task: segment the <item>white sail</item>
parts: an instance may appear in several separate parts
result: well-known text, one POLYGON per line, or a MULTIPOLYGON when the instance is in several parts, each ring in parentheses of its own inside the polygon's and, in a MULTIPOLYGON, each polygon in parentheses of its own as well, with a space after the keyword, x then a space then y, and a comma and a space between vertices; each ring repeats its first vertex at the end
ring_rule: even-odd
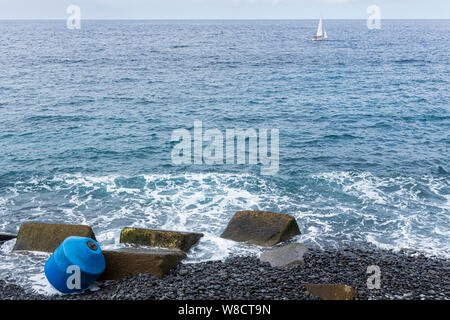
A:
POLYGON ((320 18, 319 24, 317 32, 317 37, 322 37, 323 35, 323 25, 322 18, 320 18))
POLYGON ((325 39, 329 38, 327 37, 327 33, 325 27, 323 27, 324 33, 324 39, 325 39))

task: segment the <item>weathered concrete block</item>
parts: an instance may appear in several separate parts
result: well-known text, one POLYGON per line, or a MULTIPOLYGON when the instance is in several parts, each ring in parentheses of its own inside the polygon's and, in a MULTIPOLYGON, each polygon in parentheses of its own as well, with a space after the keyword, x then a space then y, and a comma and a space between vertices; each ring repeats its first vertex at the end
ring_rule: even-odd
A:
POLYGON ((308 250, 308 248, 302 244, 298 243, 295 243, 287 245, 264 252, 260 255, 260 262, 269 262, 272 267, 288 267, 304 263, 303 256, 308 250))
POLYGON ((121 233, 120 240, 121 243, 127 243, 172 249, 181 250, 187 252, 192 246, 196 244, 203 235, 204 234, 198 233, 180 232, 174 231, 156 230, 137 228, 124 228, 121 233))
POLYGON ((316 296, 320 297, 324 300, 353 300, 357 293, 357 291, 353 288, 351 286, 339 284, 307 284, 306 288, 308 292, 316 296))
POLYGON ((262 246, 272 246, 280 242, 288 240, 294 236, 300 234, 300 232, 295 218, 289 215, 264 211, 238 211, 233 217, 220 237, 240 242, 245 242, 262 246))
POLYGON ((144 249, 143 249, 137 248, 125 248, 111 251, 102 251, 105 258, 106 268, 104 272, 100 275, 99 280, 119 280, 131 276, 141 274, 150 274, 155 276, 161 278, 171 269, 177 265, 186 257, 185 253, 179 250, 144 249))
POLYGON ((59 245, 69 236, 77 236, 90 238, 96 240, 93 230, 89 226, 83 225, 58 224, 46 223, 40 223, 32 222, 23 224, 20 228, 14 248, 14 250, 26 250, 33 251, 54 252, 59 245))

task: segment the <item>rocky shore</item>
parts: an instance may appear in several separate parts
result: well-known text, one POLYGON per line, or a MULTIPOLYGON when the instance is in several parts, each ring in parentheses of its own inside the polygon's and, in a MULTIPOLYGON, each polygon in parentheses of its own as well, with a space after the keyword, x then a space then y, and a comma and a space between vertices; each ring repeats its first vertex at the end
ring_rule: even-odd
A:
POLYGON ((231 257, 224 261, 216 261, 197 263, 181 263, 161 279, 143 274, 116 281, 97 282, 99 290, 86 292, 75 295, 42 296, 28 293, 18 286, 0 281, 0 299, 46 299, 132 300, 187 299, 211 299, 290 300, 321 299, 307 292, 305 284, 343 284, 351 286, 357 290, 355 300, 379 299, 450 300, 450 262, 444 259, 427 257, 418 253, 404 252, 396 252, 374 249, 358 249, 324 250, 311 249, 304 255, 304 264, 299 264, 289 268, 272 267, 267 263, 261 263, 257 257, 231 257), (367 289, 367 268, 370 264, 379 266, 381 273, 381 289, 367 289))

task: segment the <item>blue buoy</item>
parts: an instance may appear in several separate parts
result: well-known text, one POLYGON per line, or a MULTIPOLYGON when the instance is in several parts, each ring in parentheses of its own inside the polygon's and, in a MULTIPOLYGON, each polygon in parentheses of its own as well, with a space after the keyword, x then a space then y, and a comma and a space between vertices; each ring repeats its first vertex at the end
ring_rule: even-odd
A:
POLYGON ((80 292, 88 288, 98 277, 105 270, 105 260, 99 244, 92 239, 82 237, 72 236, 65 239, 63 242, 55 251, 46 262, 44 269, 46 277, 54 288, 63 293, 75 293, 80 292))

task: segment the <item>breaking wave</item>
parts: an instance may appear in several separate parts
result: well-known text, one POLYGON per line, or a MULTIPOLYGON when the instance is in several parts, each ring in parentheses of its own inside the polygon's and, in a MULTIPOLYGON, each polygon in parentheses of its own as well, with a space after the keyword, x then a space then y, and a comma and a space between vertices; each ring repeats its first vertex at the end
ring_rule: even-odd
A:
MULTIPOLYGON (((297 237, 295 241, 303 242, 313 247, 335 247, 370 244, 383 248, 398 250, 406 248, 448 258, 450 254, 448 246, 450 233, 449 227, 450 187, 446 177, 423 176, 419 179, 408 177, 379 177, 367 172, 327 172, 303 177, 297 184, 286 185, 282 182, 245 174, 192 173, 175 175, 165 174, 155 174, 132 176, 109 175, 105 176, 93 176, 77 174, 63 174, 48 178, 33 178, 24 182, 18 182, 1 193, 0 202, 0 231, 16 232, 21 224, 31 220, 35 221, 88 224, 92 226, 103 249, 118 248, 120 230, 127 226, 199 232, 206 234, 197 247, 193 249, 185 263, 223 259, 232 254, 255 254, 259 252, 258 247, 242 245, 219 237, 234 212, 244 209, 270 210, 292 214, 298 221, 302 235, 297 237)), ((30 252, 24 260, 22 255, 11 252, 14 240, 3 244, 0 255, 0 269, 5 278, 12 279, 41 293, 54 293, 43 276, 43 266, 49 255, 30 252)))

